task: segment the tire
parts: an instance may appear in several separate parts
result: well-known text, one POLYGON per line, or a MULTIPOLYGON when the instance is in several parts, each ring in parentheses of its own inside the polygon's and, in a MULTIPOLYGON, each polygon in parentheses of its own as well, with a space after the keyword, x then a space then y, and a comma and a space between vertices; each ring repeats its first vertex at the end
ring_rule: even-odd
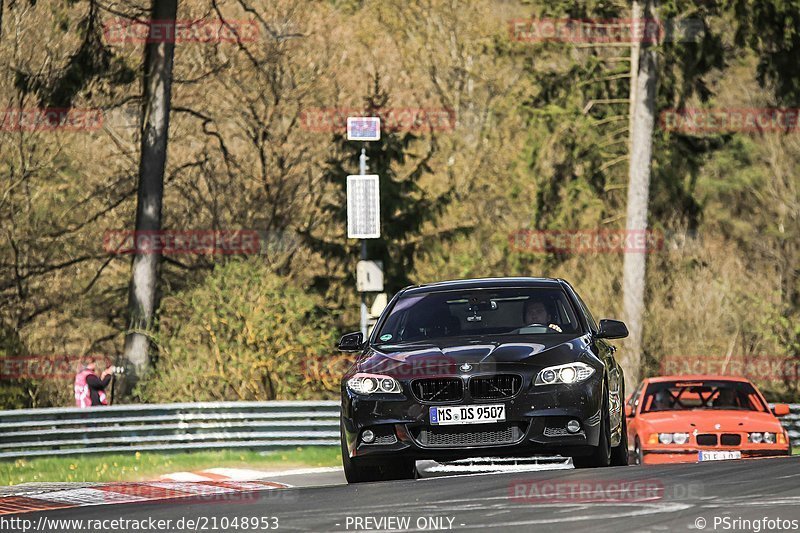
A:
POLYGON ((603 416, 601 420, 601 429, 598 444, 588 456, 573 457, 573 464, 575 468, 589 468, 606 467, 611 464, 610 429, 610 425, 607 406, 607 398, 603 403, 603 416))
POLYGON ((610 462, 611 466, 629 466, 628 440, 627 435, 627 420, 623 413, 623 416, 621 426, 621 437, 619 445, 611 449, 611 458, 610 462))
POLYGON ((356 483, 372 481, 376 481, 377 468, 371 467, 356 459, 356 460, 350 458, 345 435, 344 425, 342 421, 340 424, 340 435, 342 462, 345 476, 348 483, 356 483))
POLYGON ((643 465, 643 455, 641 445, 637 435, 635 441, 633 463, 636 465, 643 465))
POLYGON ((376 468, 380 471, 380 478, 383 480, 403 480, 418 479, 418 473, 416 467, 416 461, 407 459, 394 459, 391 465, 380 465, 376 468))
POLYGON ((340 437, 343 468, 346 480, 349 484, 365 482, 396 480, 416 479, 418 475, 416 468, 416 461, 412 459, 392 459, 390 463, 366 462, 362 459, 356 459, 350 458, 345 436, 343 422, 340 427, 340 437))

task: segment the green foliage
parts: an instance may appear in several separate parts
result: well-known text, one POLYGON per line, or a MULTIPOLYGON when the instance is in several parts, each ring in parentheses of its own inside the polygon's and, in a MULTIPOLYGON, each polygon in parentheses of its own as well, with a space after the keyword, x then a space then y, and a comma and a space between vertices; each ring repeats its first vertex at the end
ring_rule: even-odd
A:
POLYGON ((316 446, 261 452, 246 450, 227 450, 184 453, 159 453, 155 452, 108 454, 91 454, 82 456, 23 459, 0 461, 0 485, 13 485, 23 483, 72 482, 146 481, 156 479, 161 475, 184 471, 197 471, 205 469, 222 467, 273 470, 277 465, 282 468, 334 466, 341 464, 339 447, 327 446, 316 446))
POLYGON ((757 73, 759 82, 764 86, 774 86, 776 99, 781 105, 796 106, 800 100, 800 75, 798 75, 798 57, 800 57, 800 4, 795 0, 773 0, 769 1, 749 0, 730 0, 738 22, 736 37, 738 45, 747 44, 759 54, 759 60, 757 73))
POLYGON ((262 264, 255 260, 229 263, 216 269, 198 286, 165 299, 160 310, 161 321, 158 342, 161 356, 154 374, 145 380, 138 393, 142 400, 153 402, 223 400, 252 400, 328 398, 337 389, 339 373, 345 368, 340 356, 332 354, 335 339, 330 320, 321 307, 321 301, 293 284, 291 280, 275 274, 262 264), (329 355, 328 366, 315 376, 306 363, 329 355))
MULTIPOLYGON (((628 146, 629 47, 556 42, 521 42, 509 38, 508 19, 521 17, 628 19, 631 3, 621 0, 491 2, 330 0, 326 2, 258 1, 247 14, 235 2, 218 6, 228 20, 256 18, 262 24, 256 43, 181 43, 176 52, 168 169, 165 179, 164 227, 176 230, 250 228, 279 244, 245 263, 209 253, 164 257, 160 274, 160 355, 152 379, 139 389, 140 400, 249 399, 333 396, 348 359, 331 353, 336 330, 353 330, 358 321, 353 272, 360 249, 345 236, 345 175, 357 173, 361 145, 307 126, 304 111, 350 107, 366 93, 365 111, 418 107, 452 109, 456 120, 452 131, 385 131, 381 142, 366 143, 370 172, 381 175, 383 238, 369 241, 369 257, 384 261, 389 293, 407 284, 470 276, 521 275, 563 276, 572 281, 598 315, 620 317, 622 254, 529 254, 510 250, 508 233, 520 229, 618 229, 625 225, 628 146), (375 72, 375 83, 365 88, 363 71, 375 72)), ((4 355, 98 353, 115 360, 122 347, 131 257, 108 255, 103 249, 103 232, 131 228, 134 218, 142 43, 110 43, 102 38, 102 25, 117 16, 144 17, 139 5, 119 4, 120 13, 110 13, 85 0, 58 3, 6 2, 0 64, 9 74, 0 83, 8 107, 50 105, 106 110, 104 127, 92 132, 0 130, 0 315, 4 355)), ((795 132, 689 134, 656 127, 650 198, 650 226, 667 233, 666 247, 648 256, 646 362, 652 373, 666 354, 726 354, 734 337, 736 355, 800 357, 800 146, 795 132)), ((656 2, 662 22, 700 21, 703 29, 695 41, 666 40, 658 44, 658 109, 796 107, 800 90, 798 2, 785 0, 665 1, 656 2)), ((0 402, 9 406, 71 405, 71 382, 16 380, 0 384, 0 402)), ((210 12, 205 1, 181 2, 182 18, 205 18, 210 12)), ((797 384, 776 385, 770 392, 787 398, 797 394, 797 384)))

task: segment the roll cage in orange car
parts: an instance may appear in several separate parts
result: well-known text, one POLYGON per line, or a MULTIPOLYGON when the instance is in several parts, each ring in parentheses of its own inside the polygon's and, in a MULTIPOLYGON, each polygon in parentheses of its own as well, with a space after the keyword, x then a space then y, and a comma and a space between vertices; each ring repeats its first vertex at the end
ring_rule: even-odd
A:
POLYGON ((644 402, 641 413, 661 411, 700 409, 736 409, 763 412, 767 410, 761 401, 755 389, 745 383, 716 381, 712 382, 693 381, 691 382, 675 382, 651 383, 645 392, 644 402))

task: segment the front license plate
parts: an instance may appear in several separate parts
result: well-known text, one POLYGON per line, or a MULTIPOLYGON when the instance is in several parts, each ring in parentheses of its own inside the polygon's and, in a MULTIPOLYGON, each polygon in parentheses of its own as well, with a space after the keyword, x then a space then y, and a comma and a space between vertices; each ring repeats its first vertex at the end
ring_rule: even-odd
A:
POLYGON ((430 419, 430 424, 435 425, 478 424, 505 421, 505 405, 499 404, 495 405, 478 405, 429 407, 430 419))
POLYGON ((699 461, 731 460, 732 459, 741 459, 741 451, 699 451, 699 461))

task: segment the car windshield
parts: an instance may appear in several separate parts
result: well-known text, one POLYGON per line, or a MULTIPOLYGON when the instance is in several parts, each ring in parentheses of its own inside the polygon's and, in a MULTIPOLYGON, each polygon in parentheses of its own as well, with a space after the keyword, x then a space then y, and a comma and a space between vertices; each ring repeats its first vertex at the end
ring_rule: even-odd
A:
POLYGON ((581 332, 575 311, 565 293, 559 289, 523 288, 498 288, 431 292, 411 294, 401 298, 396 302, 376 337, 378 344, 390 344, 456 337, 492 335, 534 335, 573 334, 581 332))
POLYGON ((651 383, 648 387, 643 400, 642 412, 669 411, 707 409, 757 411, 762 412, 768 411, 752 384, 746 382, 718 380, 708 381, 672 381, 651 383))

